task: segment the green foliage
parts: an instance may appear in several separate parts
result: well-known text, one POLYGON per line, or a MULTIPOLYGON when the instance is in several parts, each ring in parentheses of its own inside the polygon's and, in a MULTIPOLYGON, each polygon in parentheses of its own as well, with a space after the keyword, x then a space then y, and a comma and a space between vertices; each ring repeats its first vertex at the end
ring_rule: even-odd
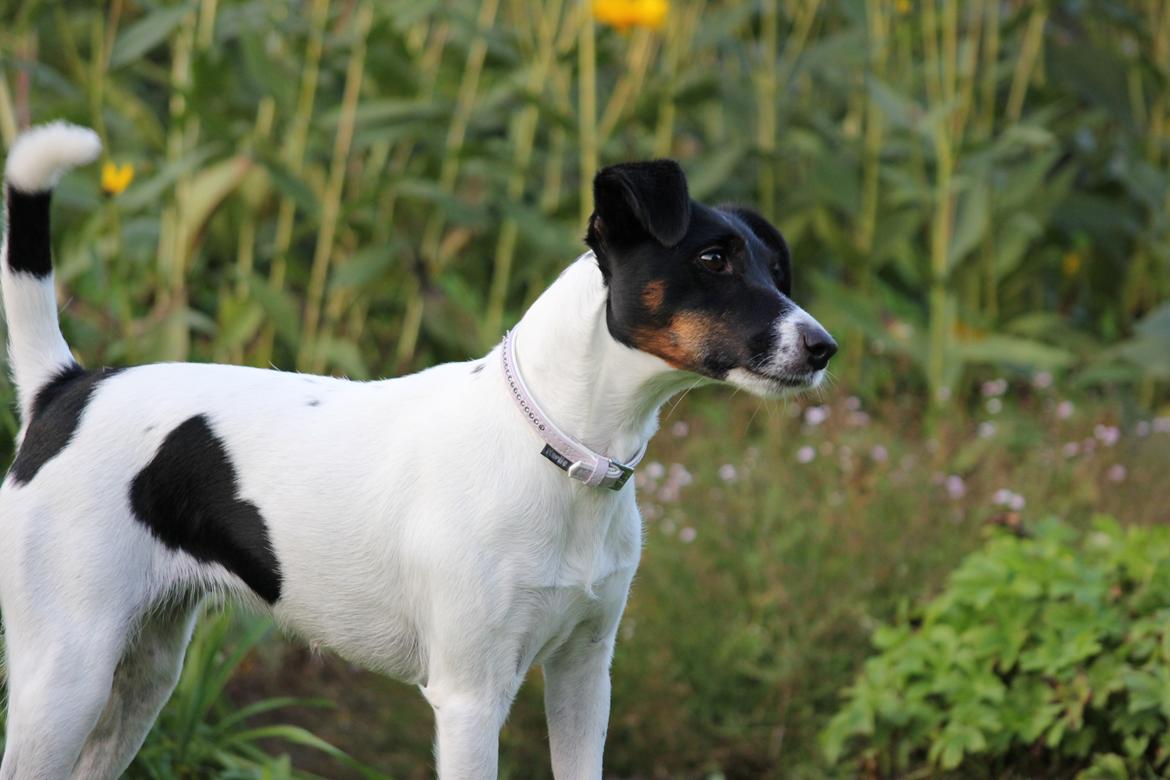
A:
POLYGON ((824 731, 825 750, 832 763, 847 755, 889 777, 925 764, 943 771, 993 766, 1025 776, 1097 778, 1161 778, 1170 767, 1170 528, 1124 528, 1112 519, 1100 516, 1083 536, 1054 519, 1040 524, 1031 538, 1000 532, 956 569, 944 591, 924 607, 875 632, 873 640, 878 652, 849 690, 847 702, 824 731))
POLYGON ((91 173, 69 177, 61 189, 57 225, 59 277, 68 289, 67 335, 87 360, 119 363, 192 357, 376 377, 482 352, 578 250, 595 167, 633 157, 674 156, 684 162, 696 198, 752 203, 781 225, 796 250, 798 297, 821 292, 812 308, 846 346, 834 370, 861 392, 928 390, 934 403, 951 398, 967 372, 987 365, 1081 373, 1086 383, 1166 381, 1166 371, 1141 358, 1159 343, 1134 327, 1170 295, 1170 142, 1164 86, 1170 79, 1157 9, 1134 2, 1111 4, 1099 14, 1078 0, 1033 4, 792 0, 788 3, 673 0, 663 29, 622 32, 586 22, 589 4, 551 0, 428 2, 233 0, 209 3, 144 0, 88 9, 22 0, 0 28, 0 133, 9 141, 20 123, 64 116, 98 127, 112 161, 135 163, 139 176, 125 193, 103 204, 91 173), (1101 363, 1101 349, 1127 339, 1126 346, 1101 363))

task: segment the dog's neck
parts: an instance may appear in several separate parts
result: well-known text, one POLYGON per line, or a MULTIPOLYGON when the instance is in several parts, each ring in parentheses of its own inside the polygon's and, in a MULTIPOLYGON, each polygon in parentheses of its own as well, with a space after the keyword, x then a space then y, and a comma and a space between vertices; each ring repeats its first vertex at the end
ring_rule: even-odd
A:
POLYGON ((518 365, 532 393, 547 416, 563 430, 596 451, 624 462, 640 450, 657 429, 659 408, 669 397, 701 380, 694 375, 674 369, 659 358, 620 344, 610 334, 606 319, 607 290, 593 254, 588 252, 571 265, 531 306, 516 327, 518 365))

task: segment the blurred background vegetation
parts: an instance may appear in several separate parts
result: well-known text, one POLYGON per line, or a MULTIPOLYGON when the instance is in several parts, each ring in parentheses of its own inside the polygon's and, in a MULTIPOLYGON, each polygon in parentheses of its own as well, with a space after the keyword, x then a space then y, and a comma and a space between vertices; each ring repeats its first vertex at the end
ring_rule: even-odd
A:
MULTIPOLYGON (((1028 770, 929 719, 903 744, 874 721, 855 690, 823 744, 819 736, 839 709, 881 623, 909 618, 994 526, 1025 534, 1034 519, 1053 515, 1078 528, 1103 511, 1134 527, 1170 521, 1170 86, 1170 0, 749 0, 190 0, 109 0, 99 5, 10 0, 0 2, 0 136, 7 145, 22 126, 61 117, 95 127, 105 140, 107 166, 68 176, 56 196, 54 241, 66 336, 87 365, 173 360, 227 361, 372 379, 481 354, 581 249, 591 174, 603 163, 668 155, 683 162, 695 199, 752 203, 781 227, 795 251, 796 295, 842 342, 833 386, 819 398, 769 404, 711 388, 671 406, 639 479, 648 543, 617 653, 607 770, 617 777, 1014 776, 1102 767, 1153 777, 1166 768, 1155 742, 1068 752, 1045 729, 1013 731, 1028 770)), ((136 777, 380 777, 426 777, 431 771, 429 711, 416 693, 271 638, 255 619, 225 615, 200 632, 181 688, 131 774, 136 777)), ((548 776, 538 672, 523 691, 502 739, 506 777, 548 776)), ((3 383, 0 424, 15 433, 11 387, 3 383)), ((1062 736, 1089 728, 1056 710, 1062 736)), ((976 722, 985 746, 1005 727, 976 722)))

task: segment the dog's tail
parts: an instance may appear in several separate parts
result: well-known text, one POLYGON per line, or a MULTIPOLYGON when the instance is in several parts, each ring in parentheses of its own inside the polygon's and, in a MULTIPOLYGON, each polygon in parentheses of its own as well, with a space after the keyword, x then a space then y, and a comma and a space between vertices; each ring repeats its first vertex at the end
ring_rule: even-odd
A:
POLYGON ((10 367, 17 392, 22 420, 27 422, 34 399, 39 389, 61 372, 76 365, 59 327, 50 250, 50 201, 53 187, 68 169, 95 161, 101 150, 100 138, 91 129, 58 122, 32 128, 18 136, 9 151, 5 168, 6 215, 3 248, 0 252, 0 278, 8 331, 10 367))

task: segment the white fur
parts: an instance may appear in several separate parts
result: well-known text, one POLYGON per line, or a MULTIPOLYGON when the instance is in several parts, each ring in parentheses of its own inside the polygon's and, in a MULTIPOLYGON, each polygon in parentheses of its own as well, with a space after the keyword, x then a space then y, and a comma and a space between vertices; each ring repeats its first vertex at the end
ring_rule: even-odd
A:
POLYGON ((100 139, 93 130, 64 122, 53 122, 30 129, 17 137, 9 151, 5 172, 5 180, 13 187, 23 192, 33 193, 51 190, 64 172, 70 168, 90 163, 100 154, 102 146, 100 139))

